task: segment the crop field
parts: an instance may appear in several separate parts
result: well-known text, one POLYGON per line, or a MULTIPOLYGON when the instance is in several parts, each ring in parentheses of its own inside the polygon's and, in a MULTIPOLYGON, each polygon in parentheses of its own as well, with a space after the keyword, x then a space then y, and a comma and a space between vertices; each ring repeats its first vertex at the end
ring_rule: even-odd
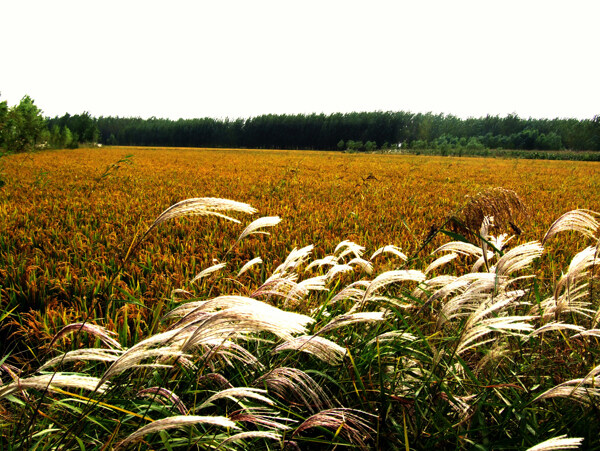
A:
POLYGON ((599 304, 595 290, 600 182, 600 163, 269 150, 107 147, 19 154, 0 159, 0 305, 1 331, 0 440, 10 449, 141 449, 149 447, 172 449, 332 449, 336 447, 424 449, 431 448, 525 449, 552 438, 599 448, 600 418, 597 384, 599 304), (169 206, 190 198, 200 198, 160 216, 169 206), (562 214, 579 210, 558 223, 542 244, 546 232, 562 214), (244 264, 260 257, 250 269, 244 264))

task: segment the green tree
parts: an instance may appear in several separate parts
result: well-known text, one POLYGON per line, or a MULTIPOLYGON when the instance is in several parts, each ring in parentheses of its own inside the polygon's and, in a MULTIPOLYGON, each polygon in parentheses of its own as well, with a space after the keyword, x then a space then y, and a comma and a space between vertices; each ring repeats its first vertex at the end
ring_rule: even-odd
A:
POLYGON ((5 149, 10 151, 21 152, 32 149, 38 144, 46 129, 45 120, 42 115, 42 111, 35 105, 33 100, 29 96, 25 96, 17 106, 8 109, 5 115, 6 119, 1 129, 1 136, 0 141, 5 149))
POLYGON ((373 151, 377 149, 377 145, 376 142, 372 141, 367 141, 365 144, 364 149, 367 151, 373 151))
POLYGON ((466 145, 466 149, 472 151, 484 150, 486 148, 485 147, 477 137, 471 137, 467 143, 466 145))

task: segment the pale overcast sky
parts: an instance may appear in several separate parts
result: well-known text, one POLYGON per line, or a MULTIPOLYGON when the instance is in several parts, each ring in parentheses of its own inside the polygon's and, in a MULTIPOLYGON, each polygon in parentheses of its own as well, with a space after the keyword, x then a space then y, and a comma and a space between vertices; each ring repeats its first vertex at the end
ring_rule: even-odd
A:
POLYGON ((28 93, 47 116, 90 112, 93 116, 192 117, 238 118, 270 113, 322 113, 383 110, 444 113, 463 117, 515 113, 523 117, 562 117, 591 118, 600 112, 600 0, 471 0, 356 1, 346 0, 235 0, 191 1, 85 0, 63 1, 0 0, 0 99, 13 105, 28 93))

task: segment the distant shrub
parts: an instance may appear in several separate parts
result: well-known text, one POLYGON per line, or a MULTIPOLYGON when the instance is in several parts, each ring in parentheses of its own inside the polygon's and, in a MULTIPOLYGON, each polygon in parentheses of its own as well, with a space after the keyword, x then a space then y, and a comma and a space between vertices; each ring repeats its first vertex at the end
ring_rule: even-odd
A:
POLYGON ((478 138, 473 137, 472 136, 467 143, 466 148, 467 150, 472 151, 484 150, 486 148, 485 147, 478 138))
POLYGON ((364 149, 367 151, 373 151, 377 149, 377 145, 376 142, 372 141, 367 141, 365 144, 364 149))
POLYGON ((422 140, 416 140, 411 142, 410 147, 413 149, 422 150, 427 148, 428 146, 426 141, 422 140))

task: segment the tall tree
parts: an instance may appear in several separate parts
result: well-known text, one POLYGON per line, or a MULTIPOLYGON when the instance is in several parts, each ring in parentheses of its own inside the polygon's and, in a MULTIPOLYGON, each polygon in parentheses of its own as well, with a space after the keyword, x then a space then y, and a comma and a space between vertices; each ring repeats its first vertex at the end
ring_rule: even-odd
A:
MULTIPOLYGON (((3 125, 0 130, 1 135, 0 140, 4 148, 10 151, 20 152, 32 149, 39 141, 46 129, 45 119, 42 115, 42 111, 36 106, 30 97, 26 95, 22 99, 18 105, 7 109, 4 113, 0 113, 6 117, 3 125)), ((0 107, 1 110, 6 107, 0 107)))

